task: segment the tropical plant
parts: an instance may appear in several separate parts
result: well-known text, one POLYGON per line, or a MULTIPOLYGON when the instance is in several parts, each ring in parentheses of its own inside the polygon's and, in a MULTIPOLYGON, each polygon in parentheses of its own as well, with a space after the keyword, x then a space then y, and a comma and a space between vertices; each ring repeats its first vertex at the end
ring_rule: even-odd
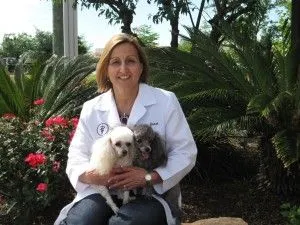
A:
POLYGON ((296 225, 300 224, 300 207, 299 207, 295 205, 293 207, 290 203, 286 203, 282 205, 281 206, 281 213, 284 217, 288 219, 289 225, 296 225))
POLYGON ((35 99, 43 98, 46 102, 40 109, 40 118, 44 120, 54 115, 67 115, 75 111, 78 111, 83 102, 87 100, 88 97, 96 93, 96 86, 85 87, 83 81, 85 78, 95 70, 96 59, 89 55, 81 55, 72 59, 64 57, 59 58, 54 56, 45 62, 47 63, 42 63, 39 61, 33 61, 27 62, 28 58, 25 56, 21 58, 16 68, 14 76, 10 76, 6 71, 4 67, 0 65, 0 101, 2 113, 13 113, 24 120, 30 120, 30 110, 35 99), (26 66, 28 62, 30 65, 26 66))
POLYGON ((300 224, 300 207, 299 207, 295 205, 292 206, 290 203, 286 203, 282 205, 281 204, 280 210, 281 208, 281 215, 283 215, 287 220, 288 218, 289 225, 296 225, 300 224))
POLYGON ((260 180, 264 187, 268 186, 278 193, 286 194, 296 191, 299 174, 300 151, 299 144, 300 112, 299 83, 294 69, 295 61, 294 53, 291 49, 285 56, 273 49, 269 38, 264 38, 259 42, 252 36, 245 35, 238 29, 225 26, 222 31, 228 41, 219 48, 214 41, 202 32, 194 33, 193 29, 188 29, 191 38, 184 38, 195 44, 194 49, 191 53, 170 49, 154 50, 156 57, 151 57, 152 71, 160 76, 154 76, 153 81, 158 85, 174 91, 179 97, 196 138, 202 142, 213 141, 223 137, 242 135, 255 136, 260 138, 261 159, 260 172, 260 180))

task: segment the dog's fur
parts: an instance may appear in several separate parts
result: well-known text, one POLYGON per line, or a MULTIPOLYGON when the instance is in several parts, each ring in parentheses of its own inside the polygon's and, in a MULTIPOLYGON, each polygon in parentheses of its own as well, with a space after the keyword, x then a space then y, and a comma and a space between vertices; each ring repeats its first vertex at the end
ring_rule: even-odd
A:
MULTIPOLYGON (((134 136, 136 149, 136 156, 133 163, 134 165, 145 169, 149 172, 153 171, 156 167, 165 166, 167 162, 167 153, 165 149, 163 141, 159 134, 153 130, 151 126, 144 124, 136 125, 131 127, 134 136)), ((168 203, 171 209, 173 216, 180 220, 182 212, 181 211, 181 193, 180 186, 178 183, 164 194, 162 196, 168 203)), ((151 196, 154 192, 154 188, 151 188, 151 190, 146 189, 146 194, 151 196)))
MULTIPOLYGON (((102 138, 96 140, 92 147, 92 153, 90 162, 91 168, 96 170, 100 175, 108 174, 112 169, 113 167, 124 166, 128 166, 132 165, 135 154, 135 150, 133 133, 128 127, 122 126, 114 127, 112 131, 102 138)), ((107 187, 105 186, 98 186, 94 185, 99 191, 102 196, 106 199, 107 203, 112 209, 116 214, 119 209, 112 199, 107 187)), ((123 204, 127 203, 130 199, 129 198, 129 191, 122 191, 123 197, 123 204)))

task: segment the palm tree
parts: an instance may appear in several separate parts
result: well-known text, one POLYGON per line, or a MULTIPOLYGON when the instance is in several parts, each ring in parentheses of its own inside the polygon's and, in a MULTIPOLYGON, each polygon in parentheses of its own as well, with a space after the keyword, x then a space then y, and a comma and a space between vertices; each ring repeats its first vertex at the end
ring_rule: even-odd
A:
POLYGON ((179 97, 196 138, 203 142, 214 141, 218 138, 234 135, 245 131, 247 135, 259 137, 261 153, 260 177, 261 183, 279 193, 287 194, 295 191, 297 179, 299 175, 300 148, 298 144, 300 140, 299 85, 293 70, 293 52, 289 51, 285 56, 273 49, 269 37, 259 42, 252 36, 246 36, 241 33, 235 32, 233 27, 229 27, 222 30, 228 40, 219 48, 207 35, 201 32, 195 34, 193 29, 188 29, 191 38, 184 37, 189 41, 196 44, 192 53, 171 49, 156 50, 149 55, 156 55, 150 58, 153 74, 157 74, 152 81, 158 85, 174 91, 179 97))
POLYGON ((2 113, 12 113, 25 120, 30 120, 30 110, 35 99, 42 98, 45 100, 45 104, 42 105, 40 115, 39 115, 41 119, 46 119, 54 115, 62 114, 62 115, 78 113, 79 108, 88 96, 95 94, 96 90, 95 86, 93 87, 83 87, 83 80, 95 70, 96 63, 96 59, 88 55, 81 55, 73 59, 62 57, 61 58, 54 56, 45 62, 33 61, 27 72, 26 67, 28 57, 25 56, 21 58, 17 66, 13 78, 0 64, 0 108, 2 109, 2 113))

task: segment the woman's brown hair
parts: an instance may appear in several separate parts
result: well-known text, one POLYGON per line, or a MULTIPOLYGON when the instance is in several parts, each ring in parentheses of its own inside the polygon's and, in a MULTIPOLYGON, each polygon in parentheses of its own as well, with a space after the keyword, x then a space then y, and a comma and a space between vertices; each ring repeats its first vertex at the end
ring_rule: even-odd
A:
POLYGON ((144 83, 146 83, 148 79, 149 74, 149 70, 148 61, 145 52, 141 46, 138 42, 137 39, 130 35, 123 33, 115 35, 107 42, 107 43, 104 48, 96 67, 96 79, 98 87, 98 90, 100 93, 108 91, 112 86, 112 85, 107 76, 107 70, 111 54, 114 48, 118 45, 122 43, 131 43, 137 50, 139 58, 140 63, 142 63, 143 67, 143 69, 139 82, 144 83))

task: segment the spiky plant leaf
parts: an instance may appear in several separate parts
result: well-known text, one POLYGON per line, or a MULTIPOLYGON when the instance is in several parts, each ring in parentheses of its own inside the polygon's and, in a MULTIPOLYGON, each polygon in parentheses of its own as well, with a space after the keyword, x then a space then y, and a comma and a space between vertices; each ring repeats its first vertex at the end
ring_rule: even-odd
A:
POLYGON ((50 77, 47 82, 41 83, 45 90, 43 97, 45 99, 45 103, 41 109, 41 113, 42 117, 47 118, 51 116, 56 114, 60 114, 66 110, 66 108, 70 108, 71 106, 76 107, 83 102, 76 102, 76 96, 82 96, 82 91, 81 84, 84 79, 95 70, 96 62, 95 58, 88 55, 82 55, 73 59, 65 58, 52 58, 49 62, 49 66, 45 68, 40 77, 45 77, 46 75, 50 77))
POLYGON ((4 107, 8 108, 9 112, 13 113, 20 116, 22 118, 26 118, 28 115, 28 111, 27 113, 26 108, 24 96, 22 92, 15 84, 15 83, 8 72, 7 72, 2 64, 0 64, 0 92, 2 101, 4 105, 4 107))
POLYGON ((206 142, 216 138, 231 135, 234 131, 239 119, 239 114, 232 110, 228 109, 226 110, 222 107, 208 107, 202 108, 196 110, 189 115, 188 120, 194 132, 195 138, 204 142, 206 142), (201 129, 198 129, 200 125, 201 129))
POLYGON ((277 155, 282 161, 285 167, 287 168, 294 163, 299 161, 300 159, 300 135, 290 130, 282 130, 274 135, 272 138, 272 142, 275 148, 277 155))
POLYGON ((265 110, 267 104, 268 106, 272 100, 272 96, 270 96, 264 93, 263 93, 252 97, 249 102, 247 106, 247 114, 259 114, 264 110, 265 110))
POLYGON ((96 59, 89 55, 82 55, 73 59, 62 57, 61 59, 54 56, 45 62, 34 61, 31 65, 29 70, 24 69, 24 64, 25 58, 20 60, 16 70, 15 81, 11 79, 4 69, 5 68, 1 67, 0 73, 0 91, 2 99, 1 104, 9 109, 9 111, 26 120, 29 120, 29 112, 35 99, 42 98, 46 101, 44 105, 41 106, 40 119, 46 119, 53 115, 69 113, 72 110, 78 109, 79 106, 83 103, 82 94, 91 94, 91 90, 93 89, 93 95, 95 94, 96 88, 88 88, 87 91, 82 88, 82 83, 83 79, 93 72, 96 66, 96 59))

